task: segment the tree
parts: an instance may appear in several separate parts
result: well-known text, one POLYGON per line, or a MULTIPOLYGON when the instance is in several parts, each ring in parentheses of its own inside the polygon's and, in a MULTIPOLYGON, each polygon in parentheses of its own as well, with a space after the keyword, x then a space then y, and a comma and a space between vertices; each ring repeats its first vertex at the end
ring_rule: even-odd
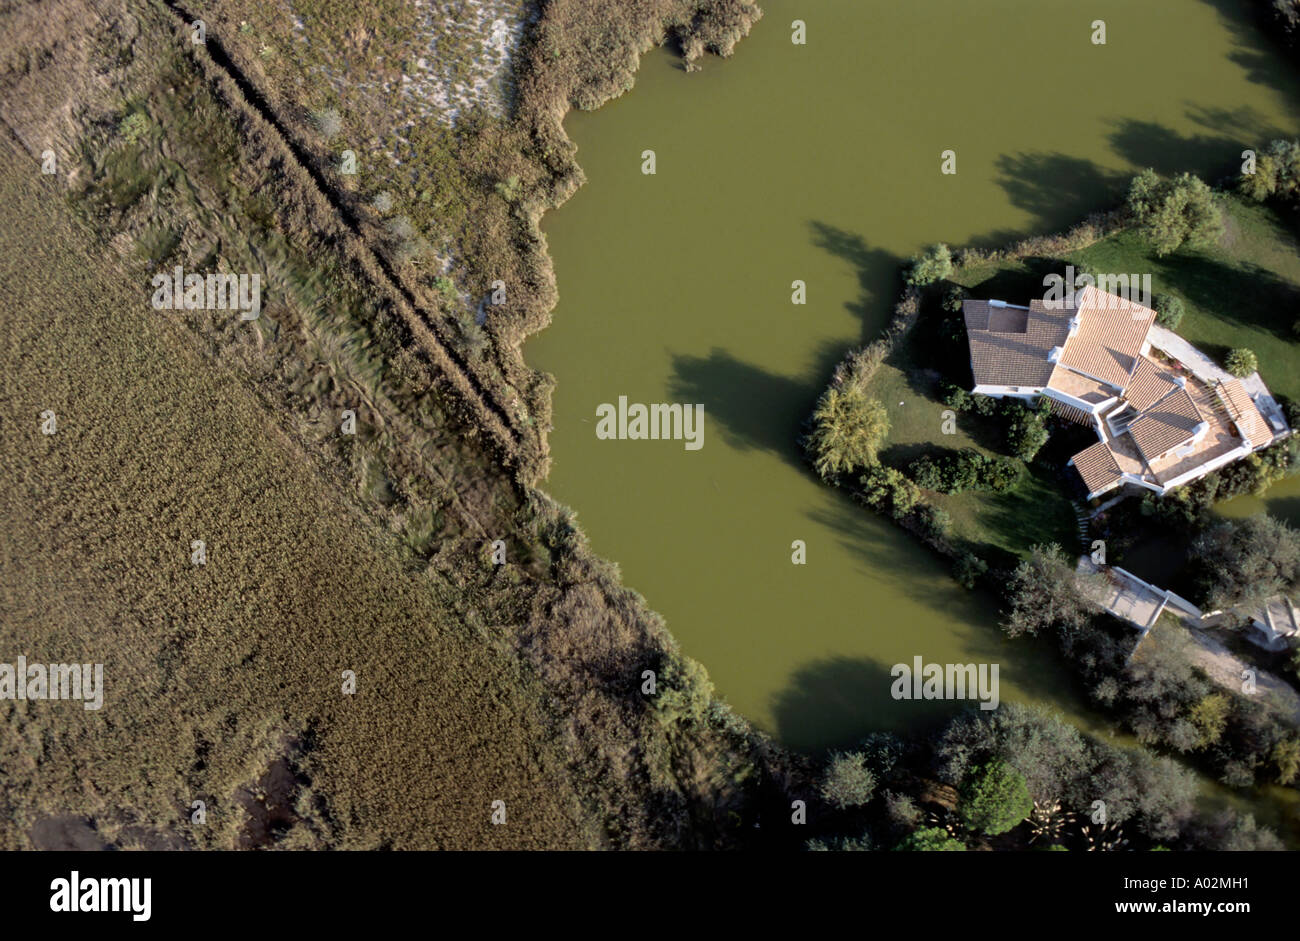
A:
POLYGON ((1174 295, 1161 293, 1155 295, 1153 304, 1157 315, 1156 322, 1160 325, 1172 330, 1176 330, 1185 314, 1185 308, 1182 299, 1174 295))
POLYGON ((1277 783, 1285 786, 1293 783, 1300 775, 1300 739, 1294 738, 1284 738, 1276 743, 1270 756, 1277 769, 1277 783))
POLYGON ((1251 613, 1267 599, 1279 594, 1290 594, 1300 583, 1300 531, 1266 513, 1237 520, 1225 520, 1211 527, 1193 541, 1190 552, 1194 574, 1203 589, 1206 603, 1213 609, 1225 609, 1240 606, 1251 613))
POLYGON ((1258 370, 1258 362, 1256 354, 1248 348, 1237 348, 1230 350, 1225 359, 1225 368, 1231 374, 1239 378, 1245 378, 1258 370))
POLYGON ((820 783, 820 795, 829 803, 840 809, 866 804, 873 795, 876 784, 875 777, 869 769, 864 755, 854 752, 833 754, 820 783))
POLYGON ((910 513, 923 499, 918 487, 898 470, 879 464, 872 464, 859 479, 860 489, 857 495, 862 502, 871 507, 888 513, 891 517, 898 519, 910 513))
POLYGON ((954 567, 954 579, 966 589, 974 589, 980 580, 988 571, 988 564, 977 555, 971 552, 965 552, 957 560, 954 567))
POLYGON ((1059 545, 1033 546, 1029 557, 1018 564, 1009 581, 1007 595, 1011 606, 1004 614, 1002 627, 1009 636, 1016 637, 1025 634, 1036 635, 1040 630, 1053 629, 1069 634, 1081 629, 1092 615, 1081 588, 1089 585, 1089 580, 1077 574, 1059 545))
POLYGON ((823 394, 813 414, 813 428, 807 443, 814 467, 820 476, 826 479, 875 463, 878 447, 889 431, 888 415, 882 403, 867 395, 858 382, 830 386, 823 394))
POLYGON ((998 759, 976 769, 968 776, 960 792, 960 813, 967 826, 990 835, 997 835, 1009 831, 1030 815, 1033 805, 1024 778, 1014 767, 998 759))
POLYGON ((1007 422, 1006 434, 1008 448, 1015 457, 1027 463, 1031 462, 1047 441, 1050 434, 1046 426, 1047 412, 1045 405, 1032 408, 1012 399, 1006 399, 1002 407, 1003 414, 1007 422))
POLYGON ((939 243, 912 258, 911 266, 904 279, 908 285, 921 287, 946 278, 952 273, 953 264, 950 250, 946 244, 939 243))
POLYGON ((930 827, 918 830, 910 834, 893 848, 897 851, 965 851, 965 846, 950 836, 947 831, 940 827, 930 827))
POLYGON ((1205 696, 1193 706, 1187 717, 1200 733, 1199 747, 1206 747, 1215 743, 1221 738, 1231 711, 1231 704, 1227 697, 1220 693, 1213 693, 1205 696))
POLYGON ((1264 151, 1258 154, 1254 173, 1241 175, 1239 186, 1239 191, 1248 198, 1262 202, 1274 197, 1282 199, 1294 199, 1300 186, 1300 143, 1275 139, 1264 151))
POLYGON ((1128 207, 1159 256, 1167 255, 1185 245, 1194 247, 1214 243, 1224 231, 1221 215, 1213 193, 1203 181, 1187 172, 1168 179, 1161 178, 1153 169, 1147 169, 1132 180, 1128 196, 1128 207))

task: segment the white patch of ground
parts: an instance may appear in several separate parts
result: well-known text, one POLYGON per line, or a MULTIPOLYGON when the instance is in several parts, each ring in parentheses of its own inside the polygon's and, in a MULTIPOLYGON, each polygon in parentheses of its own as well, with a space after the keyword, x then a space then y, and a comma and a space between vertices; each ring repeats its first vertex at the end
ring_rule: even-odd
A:
POLYGON ((414 114, 450 125, 466 110, 479 106, 494 114, 501 114, 509 105, 513 90, 511 86, 511 61, 533 12, 531 3, 521 0, 416 0, 426 24, 424 53, 415 60, 414 74, 403 75, 401 94, 414 106, 414 114))

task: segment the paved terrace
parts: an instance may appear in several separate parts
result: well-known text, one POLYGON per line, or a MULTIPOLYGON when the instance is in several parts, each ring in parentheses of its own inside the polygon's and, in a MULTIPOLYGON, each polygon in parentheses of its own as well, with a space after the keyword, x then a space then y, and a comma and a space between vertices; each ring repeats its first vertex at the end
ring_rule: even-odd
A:
MULTIPOLYGON (((1152 346, 1181 363, 1195 376, 1212 389, 1221 381, 1227 381, 1234 378, 1186 340, 1164 327, 1153 324, 1148 335, 1152 346)), ((1248 377, 1240 380, 1243 386, 1260 407, 1266 418, 1271 420, 1274 415, 1281 416, 1281 409, 1257 371, 1248 377)))
POLYGON ((1164 609, 1169 599, 1168 594, 1138 579, 1122 569, 1111 567, 1101 569, 1086 555, 1079 558, 1076 571, 1079 575, 1102 575, 1096 594, 1087 591, 1087 596, 1113 615, 1139 628, 1143 634, 1150 629, 1164 609))

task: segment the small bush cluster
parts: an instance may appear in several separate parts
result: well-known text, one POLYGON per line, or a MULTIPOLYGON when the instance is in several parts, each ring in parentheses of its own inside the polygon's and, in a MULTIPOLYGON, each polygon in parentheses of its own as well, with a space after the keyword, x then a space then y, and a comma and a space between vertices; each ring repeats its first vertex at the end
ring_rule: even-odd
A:
POLYGON ((1176 330, 1185 314, 1185 308, 1182 299, 1174 295, 1160 293, 1155 295, 1153 305, 1156 312, 1156 323, 1171 330, 1176 330))
POLYGON ((1258 371, 1258 360, 1256 354, 1248 348, 1237 348, 1229 351, 1225 359, 1225 369, 1231 374, 1239 378, 1245 378, 1258 371))
POLYGON ((915 460, 909 467, 909 476, 919 487, 946 494, 956 494, 968 491, 1006 492, 1016 486, 1024 475, 1024 465, 1020 461, 1005 457, 990 457, 970 448, 934 457, 927 455, 915 460))

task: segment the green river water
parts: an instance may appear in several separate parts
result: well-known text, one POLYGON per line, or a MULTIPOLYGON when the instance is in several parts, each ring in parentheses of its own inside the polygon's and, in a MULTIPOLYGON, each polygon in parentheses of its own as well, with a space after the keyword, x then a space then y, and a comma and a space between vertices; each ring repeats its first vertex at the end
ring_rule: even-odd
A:
POLYGON ((1001 245, 1018 235, 1058 231, 1116 200, 1136 168, 1229 172, 1243 149, 1300 128, 1300 82, 1235 3, 1219 0, 1046 0, 774 1, 762 3, 766 15, 729 61, 709 60, 691 75, 664 49, 646 55, 629 95, 565 120, 588 182, 543 222, 561 293, 552 325, 527 343, 527 360, 557 377, 549 492, 575 509, 597 552, 620 563, 625 582, 662 614, 686 653, 705 664, 719 692, 740 712, 793 748, 819 748, 851 741, 869 730, 924 728, 955 706, 891 699, 888 670, 896 662, 997 662, 1003 699, 1049 704, 1089 731, 1107 733, 1048 645, 1003 640, 991 601, 955 586, 945 566, 903 533, 817 482, 803 464, 795 439, 834 364, 848 348, 873 338, 890 315, 900 261, 928 243, 1001 245), (703 448, 688 451, 681 441, 599 440, 595 409, 623 395, 631 402, 703 403, 703 448), (791 305, 791 281, 807 282, 808 304, 791 305), (957 174, 940 175, 941 151, 956 151, 957 174), (792 45, 790 23, 807 22, 807 45, 792 45), (790 562, 794 539, 807 543, 807 565, 790 562), (1089 41, 1095 19, 1106 20, 1106 45, 1089 41), (642 174, 642 152, 655 150, 656 174, 642 174))

